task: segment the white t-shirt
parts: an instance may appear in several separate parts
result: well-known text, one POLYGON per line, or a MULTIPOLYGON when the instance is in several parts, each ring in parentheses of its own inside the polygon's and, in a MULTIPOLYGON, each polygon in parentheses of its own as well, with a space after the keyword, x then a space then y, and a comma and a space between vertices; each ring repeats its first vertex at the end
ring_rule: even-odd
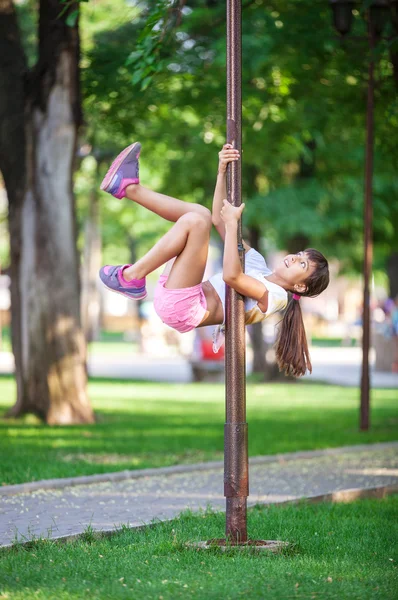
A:
MULTIPOLYGON (((280 286, 267 280, 265 277, 273 272, 268 267, 263 256, 252 247, 245 255, 245 274, 246 274, 260 281, 268 291, 268 302, 267 311, 263 313, 257 303, 258 301, 248 297, 245 298, 245 325, 259 322, 268 317, 274 313, 284 309, 287 304, 288 296, 286 290, 280 286)), ((222 303, 224 314, 223 324, 225 321, 225 284, 222 273, 217 273, 209 279, 219 296, 222 303)))

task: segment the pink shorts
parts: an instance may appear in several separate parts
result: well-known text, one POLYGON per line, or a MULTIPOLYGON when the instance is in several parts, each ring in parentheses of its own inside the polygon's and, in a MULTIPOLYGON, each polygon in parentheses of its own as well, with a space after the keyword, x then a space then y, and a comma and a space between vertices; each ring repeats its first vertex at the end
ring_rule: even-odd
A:
POLYGON ((198 326, 202 321, 205 315, 207 308, 207 303, 201 284, 192 287, 177 289, 171 289, 165 288, 165 283, 168 279, 168 275, 161 275, 156 287, 154 295, 154 307, 157 314, 165 324, 182 333, 190 331, 198 326))

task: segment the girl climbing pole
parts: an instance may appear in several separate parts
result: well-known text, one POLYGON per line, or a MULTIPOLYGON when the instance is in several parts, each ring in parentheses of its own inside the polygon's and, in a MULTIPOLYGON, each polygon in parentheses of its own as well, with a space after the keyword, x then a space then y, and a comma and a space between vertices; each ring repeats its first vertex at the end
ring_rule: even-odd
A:
POLYGON ((245 324, 257 323, 277 312, 286 308, 279 330, 276 346, 276 355, 279 368, 289 374, 298 377, 312 370, 299 300, 302 296, 311 297, 319 295, 329 284, 328 262, 325 257, 315 249, 307 249, 295 254, 287 254, 272 272, 268 267, 263 256, 244 242, 245 256, 245 272, 241 267, 237 244, 238 223, 245 205, 234 207, 226 199, 226 172, 228 163, 241 159, 238 152, 229 144, 225 144, 219 154, 219 165, 213 201, 212 212, 200 205, 185 202, 143 187, 139 180, 139 159, 141 144, 136 142, 120 153, 113 162, 101 185, 101 189, 120 199, 125 197, 143 206, 174 224, 168 232, 140 259, 132 265, 103 266, 100 271, 101 282, 109 289, 132 299, 144 299, 147 294, 145 284, 146 276, 161 266, 166 265, 155 289, 154 306, 157 314, 165 324, 183 333, 198 327, 213 325, 223 326, 225 317, 225 283, 245 297, 245 324), (212 223, 225 243, 222 273, 216 274, 207 281, 202 281, 206 265, 212 223), (288 302, 288 292, 293 294, 288 302))

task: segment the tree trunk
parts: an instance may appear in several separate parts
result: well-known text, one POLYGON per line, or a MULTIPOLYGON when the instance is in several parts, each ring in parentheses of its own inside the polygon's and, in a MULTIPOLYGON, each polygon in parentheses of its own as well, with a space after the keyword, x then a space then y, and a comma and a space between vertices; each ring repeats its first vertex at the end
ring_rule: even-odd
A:
MULTIPOLYGON (((390 45, 390 57, 393 68, 393 76, 396 87, 398 88, 398 52, 397 47, 398 25, 398 8, 396 3, 390 2, 391 14, 395 35, 395 43, 390 45)), ((387 262, 387 271, 389 279, 389 294, 391 298, 396 298, 398 295, 398 255, 396 243, 393 252, 387 262)))
POLYGON ((9 217, 11 248, 12 341, 15 358, 17 383, 17 400, 9 415, 18 416, 31 411, 50 424, 67 424, 93 422, 94 417, 86 392, 85 344, 80 322, 78 263, 75 235, 75 210, 72 189, 73 159, 75 155, 77 130, 80 119, 80 103, 78 79, 79 40, 77 27, 66 27, 65 16, 58 17, 64 5, 55 0, 41 0, 39 24, 39 60, 33 72, 26 78, 25 63, 14 10, 10 0, 0 0, 0 71, 6 86, 0 86, 0 168, 4 176, 10 206, 9 217))
MULTIPOLYGON (((298 183, 314 178, 316 169, 316 159, 315 161, 316 144, 315 140, 311 139, 305 143, 306 148, 306 152, 303 152, 300 158, 300 168, 296 178, 298 183)), ((304 250, 309 247, 310 241, 308 235, 298 233, 288 239, 288 244, 289 252, 296 253, 304 250)))
POLYGON ((297 253, 306 249, 309 247, 310 241, 308 236, 304 234, 297 234, 288 238, 288 242, 289 252, 293 253, 297 253))
POLYGON ((389 258, 387 262, 387 270, 389 281, 389 292, 390 298, 394 298, 398 297, 398 252, 394 252, 389 258))
POLYGON ((19 226, 24 192, 25 156, 24 103, 26 63, 20 40, 19 32, 12 0, 0 0, 0 167, 8 194, 9 206, 9 226, 11 261, 10 275, 11 279, 11 295, 12 343, 15 357, 17 386, 19 391, 22 384, 21 373, 18 367, 21 362, 21 346, 18 342, 21 338, 21 324, 17 316, 20 311, 20 298, 16 275, 20 259, 21 237, 22 232, 19 226))
POLYGON ((101 241, 99 213, 99 198, 96 188, 93 188, 90 193, 89 212, 85 227, 84 250, 82 270, 82 314, 83 328, 86 341, 90 342, 99 338, 100 313, 100 296, 97 284, 98 276, 98 272, 101 266, 101 241))
MULTIPOLYGON (((143 349, 143 343, 142 330, 143 322, 142 311, 142 307, 144 300, 139 300, 133 304, 134 306, 136 314, 136 322, 139 325, 136 327, 136 331, 132 332, 135 339, 137 339, 138 345, 141 352, 143 349)), ((128 236, 128 244, 130 251, 130 260, 133 265, 137 260, 137 239, 130 234, 128 236)))

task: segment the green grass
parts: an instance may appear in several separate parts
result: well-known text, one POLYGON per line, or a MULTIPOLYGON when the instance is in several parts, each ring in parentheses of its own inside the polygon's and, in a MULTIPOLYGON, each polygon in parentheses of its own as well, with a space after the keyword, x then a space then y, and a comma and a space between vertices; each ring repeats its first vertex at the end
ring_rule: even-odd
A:
POLYGON ((88 528, 83 539, 65 544, 43 540, 27 547, 17 546, 0 554, 0 598, 16 600, 79 600, 83 597, 100 600, 134 599, 147 600, 173 600, 177 598, 207 600, 266 599, 394 600, 398 588, 397 555, 398 515, 398 495, 381 500, 364 500, 349 504, 311 504, 259 507, 249 512, 249 536, 256 539, 282 539, 291 543, 290 550, 278 556, 232 551, 223 554, 218 549, 202 552, 185 547, 186 542, 224 536, 224 515, 208 511, 197 514, 184 513, 179 519, 137 531, 129 530, 125 523, 114 536, 97 539, 88 528))
MULTIPOLYGON (((45 426, 30 414, 19 420, 3 418, 6 410, 14 402, 15 384, 12 378, 2 377, 0 381, 0 485, 50 478, 64 477, 223 459, 224 389, 223 384, 175 384, 92 380, 89 385, 89 392, 97 418, 96 425, 64 426, 45 426)), ((364 433, 358 432, 358 390, 351 388, 304 383, 290 384, 263 384, 249 383, 247 387, 247 418, 249 425, 249 456, 385 441, 397 439, 398 416, 395 390, 382 389, 374 390, 372 396, 371 431, 364 433)))
POLYGON ((1 342, 0 351, 5 352, 10 352, 11 350, 11 340, 10 327, 8 326, 3 326, 1 330, 1 342))
MULTIPOLYGON (((99 340, 88 344, 88 350, 90 354, 99 354, 112 353, 112 355, 118 354, 135 353, 138 351, 139 347, 136 342, 126 342, 123 333, 117 332, 101 331, 99 340)), ((340 337, 335 338, 327 337, 311 337, 311 345, 315 347, 341 347, 344 340, 340 337)), ((3 329, 3 344, 2 351, 11 351, 10 327, 6 326, 3 329)), ((353 337, 350 341, 350 346, 355 346, 357 342, 353 337)))
POLYGON ((101 355, 105 354, 114 356, 119 355, 128 356, 128 355, 137 353, 139 349, 138 343, 134 342, 126 342, 124 338, 124 334, 120 332, 113 332, 102 330, 99 337, 98 341, 95 341, 88 344, 88 353, 91 355, 101 355))
MULTIPOLYGON (((123 333, 115 332, 101 331, 99 340, 88 344, 88 350, 89 354, 101 355, 104 354, 121 355, 125 356, 130 354, 134 354, 138 352, 139 346, 136 342, 126 342, 123 333)), ((2 343, 0 351, 9 352, 12 350, 11 345, 11 333, 9 325, 2 328, 2 343)))
MULTIPOLYGON (((320 338, 322 337, 311 337, 311 345, 315 347, 341 347, 343 344, 343 338, 339 337, 338 338, 326 337, 320 338)), ((354 346, 357 344, 357 340, 354 338, 350 338, 348 346, 354 346)))

